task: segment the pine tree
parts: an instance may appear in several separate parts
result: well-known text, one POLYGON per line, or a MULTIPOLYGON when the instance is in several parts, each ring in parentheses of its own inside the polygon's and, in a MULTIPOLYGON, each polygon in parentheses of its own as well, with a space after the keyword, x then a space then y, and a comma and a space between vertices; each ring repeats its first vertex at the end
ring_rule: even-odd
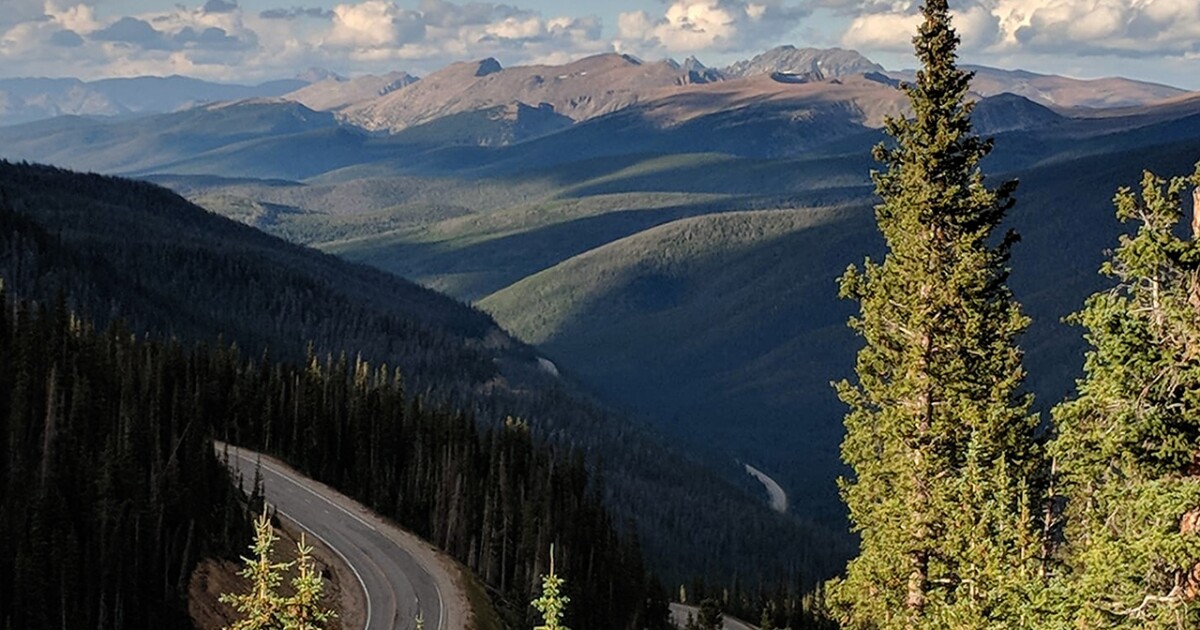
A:
POLYGON ((833 613, 849 628, 1028 626, 1022 592, 1033 581, 1039 547, 1030 486, 1040 468, 1030 397, 1023 392, 1022 352, 1015 342, 1028 323, 1007 287, 1009 251, 1017 239, 1012 232, 997 238, 997 229, 1014 202, 1015 181, 988 188, 979 165, 993 144, 973 134, 970 116, 974 105, 966 100, 972 76, 955 65, 959 39, 952 27, 947 0, 929 0, 923 7, 924 20, 913 43, 922 66, 913 85, 905 85, 914 118, 887 120, 886 130, 895 143, 877 146, 874 155, 887 171, 872 174, 881 203, 876 207, 877 222, 889 249, 882 265, 868 259, 861 270, 851 267, 841 280, 841 296, 860 301, 860 313, 850 324, 866 341, 857 358, 858 383, 837 383, 838 395, 849 407, 842 453, 854 476, 840 484, 855 529, 861 536, 860 555, 849 563, 845 579, 829 585, 833 613))
POLYGON ((701 630, 720 630, 723 626, 724 621, 720 606, 716 600, 712 598, 706 598, 700 604, 696 621, 697 627, 701 630))
POLYGON ((320 630, 336 614, 320 605, 323 583, 311 555, 312 547, 305 544, 304 537, 297 543, 297 559, 291 562, 276 563, 271 561, 271 551, 278 538, 273 530, 265 507, 263 513, 254 523, 255 541, 250 547, 254 554, 254 558, 243 558, 246 565, 241 574, 251 582, 251 591, 241 595, 223 594, 219 601, 233 605, 242 617, 226 630, 320 630), (288 598, 279 594, 278 589, 284 573, 296 566, 297 574, 291 581, 294 594, 288 598))
POLYGON ((278 627, 276 620, 278 613, 284 602, 277 592, 281 579, 281 574, 289 567, 289 563, 273 563, 270 558, 273 545, 278 539, 271 526, 266 509, 254 523, 255 539, 250 548, 254 554, 254 558, 243 558, 246 566, 240 574, 252 583, 250 592, 241 595, 225 594, 220 597, 220 601, 233 605, 242 617, 228 628, 226 630, 272 630, 278 627))
POLYGON ((285 601, 281 614, 281 618, 284 630, 319 630, 337 614, 333 611, 322 607, 320 602, 323 591, 323 581, 317 570, 312 555, 313 548, 306 544, 304 534, 297 543, 297 555, 292 564, 296 567, 297 573, 291 583, 295 594, 285 601))
POLYGON ((759 627, 760 630, 777 630, 774 621, 773 616, 769 607, 764 607, 761 615, 759 627))
POLYGON ((569 630, 562 622, 566 605, 570 602, 570 598, 560 593, 565 581, 555 574, 553 544, 550 549, 550 571, 543 579, 543 591, 541 596, 532 602, 533 607, 543 614, 544 625, 535 627, 535 630, 569 630))
POLYGON ((1176 235, 1184 215, 1181 194, 1189 184, 1200 187, 1200 165, 1193 176, 1166 181, 1146 172, 1140 196, 1125 188, 1115 196, 1118 218, 1139 223, 1136 234, 1122 236, 1119 247, 1101 272, 1117 280, 1116 288, 1092 295, 1074 320, 1085 327, 1091 348, 1085 360, 1085 376, 1078 384, 1078 396, 1053 410, 1059 435, 1052 445, 1067 501, 1064 560, 1069 573, 1066 579, 1067 625, 1072 627, 1171 628, 1200 626, 1200 456, 1200 188, 1196 192, 1191 239, 1176 235))

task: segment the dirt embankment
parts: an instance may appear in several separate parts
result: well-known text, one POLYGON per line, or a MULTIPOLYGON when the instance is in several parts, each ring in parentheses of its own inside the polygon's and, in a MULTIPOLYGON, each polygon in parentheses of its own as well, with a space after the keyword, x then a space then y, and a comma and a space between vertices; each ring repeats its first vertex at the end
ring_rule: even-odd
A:
MULTIPOLYGON (((224 560, 209 560, 201 562, 192 574, 189 584, 189 614, 197 630, 223 630, 238 618, 232 606, 220 602, 219 597, 225 593, 246 593, 249 589, 249 582, 239 574, 243 564, 224 560)), ((336 560, 336 556, 318 540, 305 535, 305 543, 313 547, 317 567, 324 578, 324 603, 339 615, 328 625, 329 630, 357 629, 363 627, 365 605, 363 593, 356 579, 344 564, 336 560)), ((292 523, 284 522, 275 531, 280 538, 273 547, 274 560, 281 562, 290 562, 296 558, 296 545, 300 538, 300 531, 292 523)), ((289 575, 281 586, 281 593, 292 594, 289 575)))

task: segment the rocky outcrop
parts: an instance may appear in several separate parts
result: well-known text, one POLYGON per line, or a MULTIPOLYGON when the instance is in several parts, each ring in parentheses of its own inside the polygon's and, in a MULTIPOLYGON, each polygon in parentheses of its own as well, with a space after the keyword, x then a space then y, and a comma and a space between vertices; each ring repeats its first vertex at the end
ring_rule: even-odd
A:
POLYGON ((588 57, 565 65, 538 65, 503 68, 493 59, 453 64, 395 92, 348 106, 342 111, 346 120, 367 129, 396 132, 451 115, 508 106, 515 102, 534 104, 548 103, 559 114, 575 121, 582 121, 619 110, 676 86, 707 82, 717 76, 702 69, 702 64, 686 69, 673 61, 643 62, 630 56, 610 53, 588 57))
POLYGON ((479 62, 474 76, 479 77, 483 77, 500 72, 504 69, 497 60, 489 57, 479 62))
POLYGON ((322 111, 336 111, 351 104, 385 95, 416 82, 418 78, 405 72, 399 71, 380 76, 371 75, 350 79, 337 76, 332 76, 285 95, 285 99, 301 103, 312 109, 322 111))
POLYGON ((747 60, 739 61, 725 68, 722 72, 726 77, 746 77, 765 74, 781 73, 796 75, 814 75, 826 78, 831 78, 885 71, 883 67, 855 51, 836 48, 831 49, 799 48, 792 46, 780 46, 747 60))

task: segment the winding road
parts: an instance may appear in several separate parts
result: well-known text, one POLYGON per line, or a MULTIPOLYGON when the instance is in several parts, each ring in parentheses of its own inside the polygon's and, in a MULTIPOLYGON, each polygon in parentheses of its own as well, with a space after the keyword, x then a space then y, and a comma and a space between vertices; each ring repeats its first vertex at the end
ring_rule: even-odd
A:
MULTIPOLYGON (((279 513, 337 554, 354 575, 365 595, 364 630, 409 630, 415 628, 418 614, 423 617, 424 627, 430 630, 461 630, 467 626, 468 604, 452 564, 439 556, 428 543, 388 523, 366 508, 325 485, 307 478, 275 459, 250 451, 229 446, 229 464, 239 472, 248 486, 254 478, 256 465, 260 463, 266 499, 279 513)), ((225 445, 216 444, 219 453, 225 445)), ((352 583, 343 588, 356 588, 352 583)))
MULTIPOLYGON (((699 613, 698 607, 674 602, 670 603, 671 619, 672 623, 678 628, 685 628, 689 614, 693 617, 698 617, 699 613)), ((757 627, 735 618, 725 615, 722 616, 723 626, 723 630, 758 630, 757 627)))
POLYGON ((788 501, 786 493, 780 485, 771 477, 752 465, 743 463, 743 465, 748 474, 756 478, 767 490, 769 497, 769 502, 772 509, 780 513, 787 513, 788 501))

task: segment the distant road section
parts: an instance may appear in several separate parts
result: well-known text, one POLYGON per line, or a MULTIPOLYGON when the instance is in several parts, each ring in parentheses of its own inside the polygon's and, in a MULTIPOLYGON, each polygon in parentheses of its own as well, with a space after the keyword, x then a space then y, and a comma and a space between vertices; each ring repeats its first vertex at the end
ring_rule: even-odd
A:
POLYGON ((786 493, 776 481, 758 469, 748 464, 743 464, 748 474, 752 475, 764 485, 769 495, 769 503, 771 508, 780 513, 787 513, 788 501, 786 493))
MULTIPOLYGON (((678 603, 671 603, 670 606, 672 624, 681 629, 685 627, 689 614, 694 617, 698 616, 699 611, 697 607, 678 603)), ((723 630, 758 630, 758 628, 738 619, 727 616, 723 616, 723 630)))
MULTIPOLYGON (((325 485, 303 476, 278 460, 247 450, 230 447, 230 465, 240 472, 246 484, 253 483, 256 466, 260 461, 266 499, 279 513, 333 550, 354 574, 365 594, 364 630, 412 630, 419 612, 424 620, 424 627, 430 630, 461 630, 466 628, 470 608, 456 567, 425 541, 388 523, 366 508, 325 485)), ((225 447, 217 443, 218 452, 225 447)), ((352 583, 344 588, 356 588, 352 583)))

